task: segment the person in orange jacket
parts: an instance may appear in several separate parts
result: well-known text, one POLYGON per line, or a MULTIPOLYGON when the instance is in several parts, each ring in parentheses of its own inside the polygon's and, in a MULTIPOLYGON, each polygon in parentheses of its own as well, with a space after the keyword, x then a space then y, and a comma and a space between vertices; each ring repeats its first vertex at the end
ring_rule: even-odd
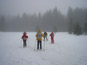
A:
POLYGON ((50 34, 51 38, 51 43, 54 43, 54 33, 53 32, 50 34))
POLYGON ((42 50, 42 37, 44 37, 44 36, 41 31, 40 28, 36 34, 37 46, 37 50, 40 50, 38 49, 42 50))
POLYGON ((24 32, 22 37, 23 41, 23 47, 26 47, 27 46, 26 42, 28 38, 28 35, 27 37, 26 32, 24 32))

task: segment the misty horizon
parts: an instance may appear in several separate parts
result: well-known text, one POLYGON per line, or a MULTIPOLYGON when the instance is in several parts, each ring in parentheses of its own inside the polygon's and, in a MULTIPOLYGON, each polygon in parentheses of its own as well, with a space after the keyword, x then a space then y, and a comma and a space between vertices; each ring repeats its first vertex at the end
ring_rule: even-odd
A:
POLYGON ((15 31, 13 32, 20 31, 36 31, 40 28, 44 31, 51 31, 62 32, 60 31, 65 32, 65 31, 68 32, 70 27, 70 31, 72 28, 75 29, 74 26, 76 26, 76 25, 80 27, 81 27, 81 31, 84 31, 84 27, 86 26, 85 23, 87 23, 87 8, 85 9, 80 8, 72 9, 70 6, 69 8, 66 16, 65 16, 58 10, 57 10, 56 6, 53 10, 50 10, 46 11, 42 16, 40 12, 38 15, 32 14, 34 15, 29 15, 25 13, 21 16, 20 15, 13 17, 15 16, 9 17, 9 15, 6 19, 6 16, 0 16, 0 31, 15 31))

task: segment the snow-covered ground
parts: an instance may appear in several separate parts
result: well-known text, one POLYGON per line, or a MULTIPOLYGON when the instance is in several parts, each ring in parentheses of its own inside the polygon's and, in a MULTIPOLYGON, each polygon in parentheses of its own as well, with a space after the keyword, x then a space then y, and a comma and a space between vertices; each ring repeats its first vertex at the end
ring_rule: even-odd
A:
POLYGON ((22 42, 21 35, 22 37, 22 32, 16 33, 18 32, 0 32, 0 65, 87 65, 87 36, 83 35, 79 36, 73 35, 69 35, 68 33, 64 32, 59 32, 55 34, 55 43, 53 44, 50 43, 50 37, 48 35, 48 39, 49 39, 47 42, 43 42, 44 45, 45 43, 45 47, 43 44, 43 48, 46 50, 44 51, 34 51, 35 45, 36 43, 35 38, 35 34, 37 34, 33 32, 33 33, 31 32, 26 34, 30 37, 29 38, 27 42, 28 47, 27 48, 23 48, 22 46, 22 42))

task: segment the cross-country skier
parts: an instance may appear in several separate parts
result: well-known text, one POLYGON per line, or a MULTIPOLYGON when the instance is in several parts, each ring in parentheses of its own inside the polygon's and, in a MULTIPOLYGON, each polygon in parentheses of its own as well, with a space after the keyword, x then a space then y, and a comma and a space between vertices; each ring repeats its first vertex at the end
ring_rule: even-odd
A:
POLYGON ((41 31, 40 28, 36 34, 37 46, 37 50, 40 50, 38 49, 42 50, 42 37, 44 37, 44 36, 41 31))
POLYGON ((53 32, 50 34, 51 38, 51 43, 54 43, 54 33, 53 32))
POLYGON ((27 46, 26 42, 28 38, 28 35, 27 37, 26 32, 24 32, 22 37, 23 41, 23 47, 25 48, 27 46))
POLYGON ((47 36, 47 32, 44 32, 44 42, 46 38, 46 41, 48 41, 47 36))

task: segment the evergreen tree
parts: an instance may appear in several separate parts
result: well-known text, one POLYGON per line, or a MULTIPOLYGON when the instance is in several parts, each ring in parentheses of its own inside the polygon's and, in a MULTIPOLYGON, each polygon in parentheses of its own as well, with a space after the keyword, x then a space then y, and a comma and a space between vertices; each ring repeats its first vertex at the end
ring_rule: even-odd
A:
POLYGON ((74 34, 78 35, 82 34, 81 28, 80 24, 77 23, 75 26, 74 30, 74 34))
POLYGON ((84 25, 84 32, 87 36, 87 21, 84 25))
POLYGON ((71 7, 69 7, 67 16, 68 24, 68 33, 71 34, 73 33, 73 11, 71 7))
POLYGON ((4 16, 1 16, 0 21, 0 29, 1 31, 5 31, 5 20, 4 16))

